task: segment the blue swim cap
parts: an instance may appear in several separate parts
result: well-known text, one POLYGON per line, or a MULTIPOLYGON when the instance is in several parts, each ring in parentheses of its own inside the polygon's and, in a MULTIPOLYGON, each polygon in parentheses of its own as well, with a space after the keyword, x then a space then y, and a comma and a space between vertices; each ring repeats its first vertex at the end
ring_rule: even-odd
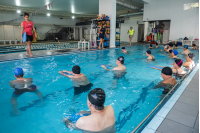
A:
POLYGON ((175 50, 173 51, 174 55, 177 55, 178 53, 179 52, 175 50))
POLYGON ((184 45, 184 48, 188 49, 188 45, 184 45))
POLYGON ((18 67, 17 67, 14 72, 15 75, 18 76, 23 75, 24 74, 22 68, 18 67))

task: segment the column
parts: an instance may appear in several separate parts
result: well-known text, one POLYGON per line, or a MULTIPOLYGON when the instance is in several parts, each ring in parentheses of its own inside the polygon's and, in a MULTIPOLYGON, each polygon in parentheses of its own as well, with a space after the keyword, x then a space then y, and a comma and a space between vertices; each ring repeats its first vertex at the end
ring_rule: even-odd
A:
POLYGON ((82 38, 82 27, 79 27, 79 36, 81 40, 82 38))
POLYGON ((99 0, 99 14, 101 17, 103 13, 104 14, 108 16, 110 20, 110 36, 109 34, 110 40, 110 46, 111 48, 116 47, 115 42, 116 25, 116 0, 99 0))

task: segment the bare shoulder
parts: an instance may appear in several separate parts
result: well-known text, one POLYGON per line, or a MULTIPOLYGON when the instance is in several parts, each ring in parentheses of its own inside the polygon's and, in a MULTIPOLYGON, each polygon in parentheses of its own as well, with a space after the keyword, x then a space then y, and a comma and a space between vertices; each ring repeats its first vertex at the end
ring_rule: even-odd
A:
POLYGON ((112 106, 110 105, 108 105, 104 108, 114 112, 114 110, 112 106))
POLYGON ((80 129, 84 129, 85 123, 85 119, 86 118, 82 117, 81 118, 80 117, 76 123, 76 127, 80 129))

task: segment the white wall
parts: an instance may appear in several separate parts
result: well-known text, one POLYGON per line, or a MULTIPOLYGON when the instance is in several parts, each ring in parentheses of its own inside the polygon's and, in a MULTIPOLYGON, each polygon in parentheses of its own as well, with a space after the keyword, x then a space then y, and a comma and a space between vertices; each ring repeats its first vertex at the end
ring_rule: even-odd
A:
POLYGON ((183 10, 183 4, 200 2, 197 0, 143 0, 145 1, 149 3, 150 4, 144 4, 144 16, 143 20, 146 21, 166 20, 171 20, 170 27, 170 33, 169 40, 175 40, 179 38, 189 37, 190 35, 193 36, 193 40, 195 38, 199 38, 199 9, 197 9, 183 10))
MULTIPOLYGON (((132 26, 135 31, 135 33, 132 39, 132 42, 137 42, 138 36, 138 26, 137 21, 139 21, 141 25, 141 21, 143 21, 143 16, 141 15, 138 16, 135 16, 130 18, 129 20, 125 20, 124 23, 121 23, 121 28, 120 41, 127 42, 129 42, 129 34, 127 34, 127 33, 131 26, 132 26)), ((116 29, 116 32, 120 30, 116 29)))

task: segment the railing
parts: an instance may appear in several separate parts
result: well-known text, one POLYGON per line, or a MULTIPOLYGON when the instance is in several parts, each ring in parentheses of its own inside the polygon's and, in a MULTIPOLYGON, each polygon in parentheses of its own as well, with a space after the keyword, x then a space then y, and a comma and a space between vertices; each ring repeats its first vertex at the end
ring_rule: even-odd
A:
MULTIPOLYGON (((184 75, 174 87, 168 92, 165 96, 154 108, 140 123, 138 125, 131 133, 132 133, 138 132, 138 130, 143 130, 144 127, 142 127, 145 122, 148 122, 146 121, 150 118, 149 117, 153 115, 153 113, 156 113, 154 112, 159 110, 157 110, 160 105, 163 104, 163 101, 166 100, 166 99, 169 95, 172 96, 171 94, 173 94, 170 92, 174 91, 177 86, 181 84, 178 84, 183 81, 187 75, 189 75, 194 69, 194 67, 189 73, 184 75)), ((195 68, 196 68, 199 61, 197 61, 196 66, 195 68)))
POLYGON ((60 40, 64 38, 63 35, 63 34, 66 29, 67 28, 59 27, 57 29, 53 29, 49 30, 46 34, 45 32, 45 40, 54 40, 56 36, 59 40, 60 40), (59 29, 60 28, 62 29, 59 29))

